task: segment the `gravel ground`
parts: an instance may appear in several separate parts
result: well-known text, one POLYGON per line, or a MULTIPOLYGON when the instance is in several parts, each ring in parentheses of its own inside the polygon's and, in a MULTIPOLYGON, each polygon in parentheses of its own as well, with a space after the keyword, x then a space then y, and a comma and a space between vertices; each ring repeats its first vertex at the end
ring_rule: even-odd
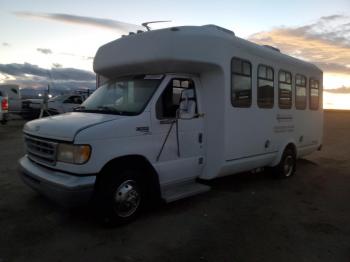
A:
POLYGON ((298 161, 297 174, 293 178, 285 180, 274 179, 265 173, 253 174, 240 174, 211 181, 212 190, 207 193, 166 205, 142 215, 138 220, 128 225, 116 228, 104 228, 93 219, 89 208, 65 210, 44 199, 23 184, 17 175, 17 161, 23 154, 23 145, 21 131, 24 122, 16 120, 5 126, 0 126, 0 262, 13 261, 170 261, 318 261, 350 261, 350 112, 334 111, 326 111, 325 116, 325 133, 323 150, 298 161))

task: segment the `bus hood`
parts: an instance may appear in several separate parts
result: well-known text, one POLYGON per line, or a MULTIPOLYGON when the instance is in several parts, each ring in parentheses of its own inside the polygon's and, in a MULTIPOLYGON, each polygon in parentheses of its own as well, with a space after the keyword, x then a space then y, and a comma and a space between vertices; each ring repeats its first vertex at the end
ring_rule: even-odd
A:
POLYGON ((76 135, 81 131, 92 126, 111 121, 118 119, 125 118, 125 116, 105 114, 74 112, 64 114, 48 117, 43 118, 31 121, 26 123, 23 130, 25 134, 52 139, 59 140, 69 141, 73 141, 76 135))

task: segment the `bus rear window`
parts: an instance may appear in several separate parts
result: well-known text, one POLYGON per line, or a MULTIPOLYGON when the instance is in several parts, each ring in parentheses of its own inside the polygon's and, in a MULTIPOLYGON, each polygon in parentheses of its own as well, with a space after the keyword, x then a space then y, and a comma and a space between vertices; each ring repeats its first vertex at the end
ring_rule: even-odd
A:
POLYGON ((319 81, 315 79, 310 79, 309 96, 309 100, 310 104, 309 106, 311 110, 318 110, 319 106, 319 81))
POLYGON ((279 73, 279 107, 282 109, 290 109, 292 105, 292 75, 290 72, 284 71, 281 70, 279 73))
POLYGON ((306 102, 307 104, 306 95, 306 85, 307 81, 305 76, 298 74, 297 74, 295 78, 295 89, 296 87, 295 94, 295 105, 296 109, 302 110, 306 109, 306 102))

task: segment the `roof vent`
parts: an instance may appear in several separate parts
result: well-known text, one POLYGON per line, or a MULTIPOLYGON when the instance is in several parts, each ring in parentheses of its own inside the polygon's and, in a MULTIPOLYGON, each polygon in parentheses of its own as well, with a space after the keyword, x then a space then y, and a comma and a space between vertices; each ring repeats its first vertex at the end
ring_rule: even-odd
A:
POLYGON ((277 48, 269 45, 263 45, 263 47, 268 48, 274 51, 281 52, 280 49, 277 48))
POLYGON ((204 27, 214 28, 215 29, 226 33, 231 34, 235 36, 235 33, 232 31, 228 29, 212 24, 208 24, 210 25, 205 25, 204 27))

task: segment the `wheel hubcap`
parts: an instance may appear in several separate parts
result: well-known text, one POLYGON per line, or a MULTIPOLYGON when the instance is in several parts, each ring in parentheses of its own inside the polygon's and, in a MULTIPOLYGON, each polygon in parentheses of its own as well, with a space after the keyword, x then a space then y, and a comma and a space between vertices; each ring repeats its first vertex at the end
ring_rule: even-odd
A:
POLYGON ((284 163, 284 173, 286 177, 291 176, 293 172, 294 164, 294 160, 292 156, 288 155, 285 160, 284 163))
POLYGON ((127 180, 120 185, 116 191, 114 196, 115 204, 115 212, 121 217, 128 217, 135 213, 135 212, 139 206, 141 200, 139 190, 135 181, 131 180, 127 180))

